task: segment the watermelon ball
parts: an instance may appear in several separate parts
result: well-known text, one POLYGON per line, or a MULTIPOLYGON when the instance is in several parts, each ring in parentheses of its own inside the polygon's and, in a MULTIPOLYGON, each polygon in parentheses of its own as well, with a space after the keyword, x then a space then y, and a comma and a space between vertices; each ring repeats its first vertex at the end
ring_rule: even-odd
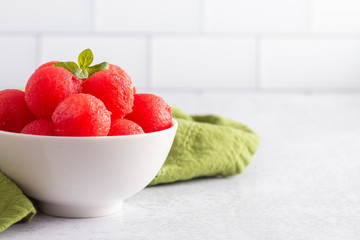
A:
POLYGON ((53 136, 54 134, 54 126, 52 122, 52 121, 45 119, 38 119, 29 123, 22 129, 21 133, 25 134, 40 135, 53 136))
POLYGON ((126 79, 131 82, 131 77, 120 67, 116 65, 110 64, 109 65, 109 69, 107 71, 114 73, 115 73, 121 76, 125 79, 126 79))
POLYGON ((122 118, 113 120, 112 119, 110 131, 108 135, 108 136, 125 135, 130 135, 143 134, 144 132, 142 128, 139 125, 132 121, 125 119, 120 119, 122 118))
POLYGON ((25 93, 22 91, 14 89, 8 89, 0 91, 0 130, 12 132, 20 132, 23 127, 27 124, 35 119, 35 117, 28 107, 25 101, 25 93))
POLYGON ((73 94, 67 98, 58 105, 53 114, 52 118, 55 128, 55 135, 62 136, 105 136, 109 133, 111 122, 111 113, 106 108, 103 102, 90 94, 73 94))
POLYGON ((77 78, 70 72, 60 67, 52 66, 48 66, 36 70, 32 75, 28 81, 26 86, 25 93, 25 99, 28 106, 33 113, 39 118, 50 119, 53 112, 59 103, 69 96, 81 92, 81 81, 77 78))
POLYGON ((134 94, 134 104, 133 111, 125 117, 125 118, 133 121, 140 125, 146 133, 158 131, 166 129, 172 126, 172 118, 171 107, 160 97, 153 94, 134 94))
POLYGON ((84 82, 83 87, 83 92, 90 94, 98 98, 103 101, 107 109, 112 112, 112 116, 115 118, 121 118, 132 111, 132 109, 134 98, 134 94, 133 90, 131 86, 131 80, 124 75, 122 75, 107 70, 97 72, 90 77, 84 82))
POLYGON ((59 62, 57 61, 51 61, 43 64, 39 67, 37 68, 39 69, 50 66, 52 66, 57 63, 59 62))
MULTIPOLYGON (((109 69, 107 70, 113 73, 117 74, 121 76, 128 81, 130 85, 132 84, 131 77, 120 67, 116 65, 110 64, 109 65, 109 69)), ((136 89, 134 85, 133 90, 133 94, 137 93, 136 92, 136 89)))

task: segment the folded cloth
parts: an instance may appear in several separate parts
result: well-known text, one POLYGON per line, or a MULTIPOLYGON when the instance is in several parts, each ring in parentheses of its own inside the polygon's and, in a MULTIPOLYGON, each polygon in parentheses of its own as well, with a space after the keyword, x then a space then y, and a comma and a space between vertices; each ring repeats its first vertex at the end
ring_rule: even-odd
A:
MULTIPOLYGON (((187 180, 200 177, 225 176, 230 176, 241 173, 249 163, 259 144, 261 138, 244 125, 215 115, 201 115, 190 116, 173 107, 173 116, 178 122, 178 130, 173 144, 169 154, 164 164, 156 176, 148 186, 178 181, 187 180)), ((35 209, 31 202, 13 182, 0 172, 0 232, 19 221, 29 222, 36 213, 35 209)))
POLYGON ((0 171, 0 233, 6 229, 13 224, 20 221, 26 222, 30 221, 35 214, 36 214, 36 210, 31 202, 23 193, 17 186, 15 183, 14 183, 2 173, 0 171))
POLYGON ((243 124, 215 115, 198 115, 190 116, 175 108, 172 108, 173 116, 178 122, 178 130, 173 144, 169 154, 164 164, 156 176, 149 185, 150 186, 159 184, 191 179, 200 177, 231 176, 241 173, 250 162, 253 155, 256 151, 260 142, 260 137, 243 124))

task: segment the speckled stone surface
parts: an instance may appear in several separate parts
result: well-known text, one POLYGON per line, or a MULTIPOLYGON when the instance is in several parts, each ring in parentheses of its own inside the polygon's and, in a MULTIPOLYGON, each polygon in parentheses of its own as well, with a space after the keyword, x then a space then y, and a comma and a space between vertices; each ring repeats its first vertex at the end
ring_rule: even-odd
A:
POLYGON ((229 178, 203 179, 147 188, 124 202, 123 211, 117 214, 105 217, 89 219, 62 219, 39 214, 28 224, 17 224, 0 234, 0 239, 78 239, 229 239, 284 240, 303 239, 358 240, 360 235, 360 95, 328 94, 305 95, 299 94, 264 94, 253 93, 231 94, 172 94, 157 92, 168 102, 181 108, 189 113, 216 113, 243 122, 256 131, 262 138, 262 143, 252 162, 243 174, 229 178))

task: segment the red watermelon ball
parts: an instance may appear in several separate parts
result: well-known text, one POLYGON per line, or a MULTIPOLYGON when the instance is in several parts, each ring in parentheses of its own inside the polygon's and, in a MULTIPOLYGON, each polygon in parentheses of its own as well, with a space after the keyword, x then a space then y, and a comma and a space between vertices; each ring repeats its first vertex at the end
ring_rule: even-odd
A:
MULTIPOLYGON (((132 84, 131 77, 120 67, 116 65, 110 64, 109 65, 109 69, 107 71, 117 74, 121 76, 126 80, 124 81, 127 81, 130 85, 132 84)), ((133 89, 133 94, 137 93, 136 92, 136 90, 135 86, 131 89, 133 89)))
POLYGON ((83 92, 94 96, 100 99, 105 105, 108 110, 112 112, 112 116, 116 118, 121 118, 132 111, 132 108, 134 100, 134 94, 133 90, 131 86, 131 80, 127 76, 118 74, 107 70, 103 71, 97 72, 90 77, 84 82, 83 87, 83 92))
POLYGON ((20 132, 23 127, 27 124, 35 119, 35 117, 31 111, 29 110, 27 105, 25 101, 25 93, 22 91, 14 89, 8 89, 0 91, 0 130, 12 132, 20 132))
POLYGON ((91 95, 82 93, 72 95, 67 98, 58 105, 53 114, 52 118, 55 128, 55 135, 62 136, 105 136, 109 133, 111 122, 111 113, 106 108, 103 102, 97 98, 91 95))
POLYGON ((116 65, 110 64, 109 65, 109 69, 107 71, 114 73, 115 73, 121 76, 125 79, 126 79, 131 82, 131 77, 120 67, 116 65))
POLYGON ((143 134, 144 132, 142 128, 139 125, 132 121, 125 119, 123 119, 119 118, 121 119, 116 119, 112 120, 111 125, 110 131, 108 135, 108 136, 125 135, 130 135, 143 134))
POLYGON ((53 136, 54 134, 54 126, 52 122, 52 121, 45 119, 38 119, 29 123, 22 129, 21 133, 26 134, 38 135, 53 136))
POLYGON ((51 61, 43 64, 39 67, 37 68, 39 69, 50 66, 52 66, 60 61, 51 61))
POLYGON ((77 78, 70 72, 60 67, 52 66, 48 66, 46 67, 40 68, 35 71, 30 78, 27 83, 25 91, 25 99, 28 106, 31 111, 39 118, 50 119, 55 109, 59 103, 69 96, 81 92, 81 81, 77 78))
POLYGON ((125 118, 133 121, 140 125, 146 133, 158 131, 166 129, 172 126, 172 118, 171 107, 160 97, 153 94, 134 94, 134 102, 133 111, 125 117, 125 118))

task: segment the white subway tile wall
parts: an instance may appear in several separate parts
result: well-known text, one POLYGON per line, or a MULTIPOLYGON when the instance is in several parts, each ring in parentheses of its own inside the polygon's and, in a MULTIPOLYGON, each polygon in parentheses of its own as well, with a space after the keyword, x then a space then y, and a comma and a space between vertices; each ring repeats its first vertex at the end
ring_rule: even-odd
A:
POLYGON ((350 34, 355 33, 360 34, 360 0, 313 0, 313 11, 312 9, 313 28, 314 32, 321 33, 348 33, 350 34))
POLYGON ((3 1, 0 10, 0 63, 2 67, 2 76, 0 80, 0 89, 22 87, 36 67, 49 60, 76 60, 77 54, 85 48, 91 48, 95 55, 95 62, 107 61, 121 66, 131 75, 135 85, 142 91, 173 90, 178 92, 203 91, 270 90, 297 90, 306 91, 326 89, 338 90, 351 89, 360 89, 360 1, 356 0, 167 0, 80 0, 76 1, 66 0, 59 2, 43 0, 13 0, 3 1))
POLYGON ((76 31, 85 32, 90 30, 91 20, 91 9, 89 0, 64 0, 58 1, 36 0, 27 1, 25 0, 13 0, 9 1, 1 1, 0 14, 0 31, 17 32, 30 32, 34 31, 43 32, 48 32, 69 31, 74 32, 76 31))
POLYGON ((154 88, 195 88, 199 89, 214 88, 255 88, 255 43, 254 39, 211 37, 163 37, 152 39, 152 57, 150 60, 152 63, 151 81, 154 88))
POLYGON ((35 38, 31 37, 21 36, 23 37, 11 36, 0 36, 0 51, 1 55, 0 60, 1 72, 0 89, 9 88, 17 88, 24 87, 31 74, 33 73, 36 66, 36 42, 35 38))
POLYGON ((286 39, 282 38, 264 38, 261 44, 261 59, 260 68, 262 69, 260 79, 262 86, 270 88, 303 88, 307 89, 318 88, 360 88, 360 41, 352 39, 313 39, 308 37, 300 38, 290 37, 286 39))
POLYGON ((310 0, 224 0, 205 0, 204 11, 204 28, 206 32, 224 32, 255 33, 307 33, 309 29, 309 16, 310 0))
POLYGON ((129 0, 125 1, 113 0, 96 0, 95 4, 96 22, 96 30, 102 32, 102 31, 119 32, 190 32, 198 32, 200 27, 200 21, 199 17, 200 7, 199 2, 202 0, 129 0))

